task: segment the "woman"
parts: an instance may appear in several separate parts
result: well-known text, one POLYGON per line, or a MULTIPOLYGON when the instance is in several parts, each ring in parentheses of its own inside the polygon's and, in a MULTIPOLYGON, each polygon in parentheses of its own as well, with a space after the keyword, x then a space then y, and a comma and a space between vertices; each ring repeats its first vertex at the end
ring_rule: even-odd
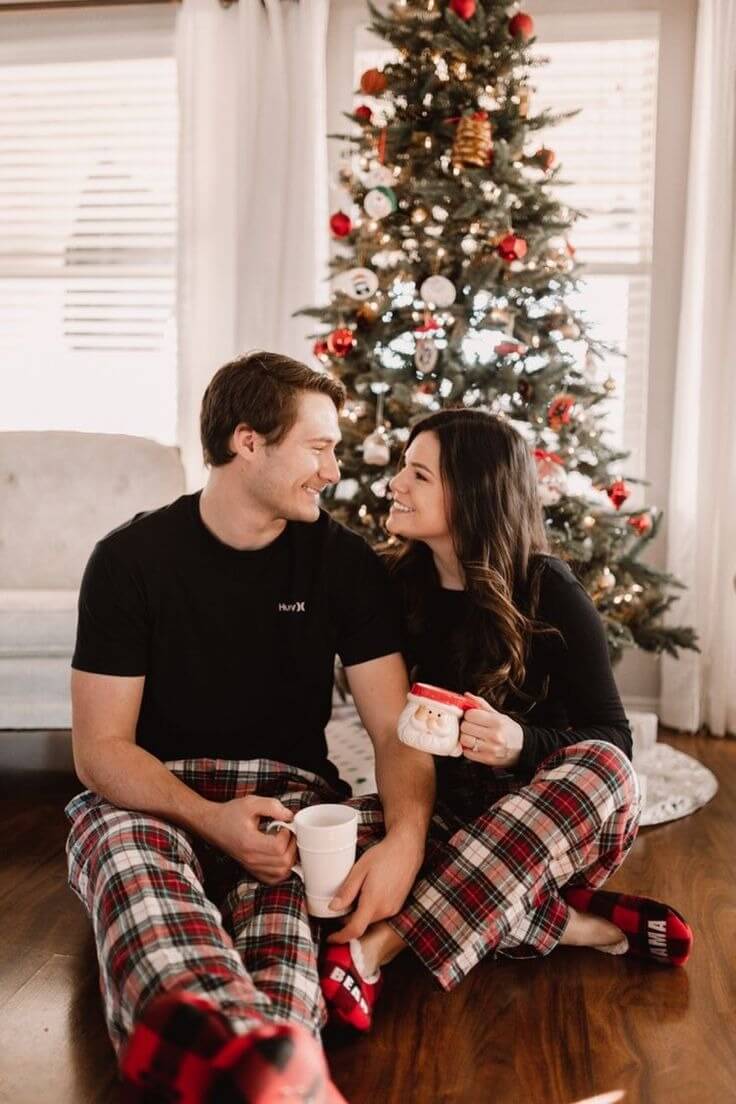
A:
POLYGON ((635 840, 640 811, 638 787, 631 763, 631 733, 613 678, 603 626, 593 603, 565 563, 549 554, 533 459, 524 438, 505 420, 484 412, 461 409, 437 412, 413 426, 402 467, 390 484, 393 500, 386 528, 402 541, 387 559, 402 597, 407 628, 407 659, 413 678, 461 693, 474 702, 461 723, 462 758, 436 757, 438 800, 423 870, 401 914, 371 927, 360 940, 328 947, 322 962, 322 990, 334 1018, 366 1031, 380 986, 380 968, 409 945, 446 990, 454 987, 477 962, 491 953, 526 958, 549 953, 557 944, 593 947, 612 954, 630 953, 678 966, 686 961, 692 938, 687 924, 673 909, 648 899, 603 892, 598 888, 619 867, 635 840))

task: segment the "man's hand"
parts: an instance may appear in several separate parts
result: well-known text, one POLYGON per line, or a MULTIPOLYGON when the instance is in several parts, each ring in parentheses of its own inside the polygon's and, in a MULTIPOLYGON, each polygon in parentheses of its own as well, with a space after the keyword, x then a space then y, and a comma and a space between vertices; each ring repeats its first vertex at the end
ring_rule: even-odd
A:
POLYGON ((329 943, 345 943, 354 938, 360 938, 371 924, 396 915, 402 908, 415 881, 423 860, 423 850, 407 836, 397 833, 390 833, 383 840, 366 851, 356 863, 331 904, 338 909, 349 906, 358 898, 357 908, 347 919, 343 928, 328 937, 329 943))
POLYGON ((516 765, 520 757, 523 743, 523 731, 520 725, 510 717, 494 709, 485 699, 466 691, 464 696, 478 703, 476 708, 467 710, 460 726, 460 741, 465 759, 496 768, 510 768, 516 765))
POLYGON ((247 796, 222 803, 210 803, 200 832, 203 836, 242 865, 259 881, 268 885, 275 885, 287 879, 296 860, 296 840, 292 833, 282 828, 271 834, 260 830, 260 820, 264 817, 287 821, 293 820, 293 812, 276 799, 257 796, 247 796))

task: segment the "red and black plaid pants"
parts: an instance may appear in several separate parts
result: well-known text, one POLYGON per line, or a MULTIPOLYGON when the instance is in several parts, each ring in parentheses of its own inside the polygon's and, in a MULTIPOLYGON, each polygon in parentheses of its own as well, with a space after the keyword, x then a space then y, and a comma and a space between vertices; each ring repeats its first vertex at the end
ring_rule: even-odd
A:
MULTIPOLYGON (((94 927, 104 1008, 112 1043, 120 1051, 149 998, 177 987, 209 998, 226 1012, 236 1031, 249 1031, 255 1014, 276 1020, 299 1021, 317 1034, 326 1020, 316 966, 318 925, 306 915, 302 882, 294 875, 276 888, 259 884, 240 866, 182 829, 151 815, 119 809, 88 790, 72 800, 66 811, 72 825, 67 846, 70 885, 87 909, 94 927)), ((635 838, 640 810, 636 778, 629 760, 614 746, 596 741, 569 746, 548 757, 527 785, 499 779, 503 792, 482 815, 466 822, 440 805, 432 821, 423 868, 403 911, 389 922, 445 989, 451 989, 482 959, 496 953, 518 956, 546 955, 558 942, 569 915, 559 889, 568 883, 599 888, 623 861, 635 838)), ((245 762, 199 759, 167 764, 176 775, 205 798, 221 801, 252 794, 277 797, 292 809, 336 799, 330 787, 315 775, 265 759, 245 762)), ((360 813, 359 849, 371 847, 384 835, 382 810, 374 794, 349 801, 360 813)))

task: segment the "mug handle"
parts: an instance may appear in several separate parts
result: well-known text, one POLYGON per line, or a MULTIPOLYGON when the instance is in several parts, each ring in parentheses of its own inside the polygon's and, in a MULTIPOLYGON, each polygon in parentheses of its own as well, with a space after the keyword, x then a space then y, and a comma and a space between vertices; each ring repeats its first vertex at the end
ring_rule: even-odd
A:
MULTIPOLYGON (((276 829, 285 828, 295 835, 296 835, 296 830, 292 824, 282 821, 274 820, 265 828, 266 834, 276 829)), ((302 867, 298 862, 291 867, 293 872, 297 874, 300 879, 304 882, 304 876, 302 867)))

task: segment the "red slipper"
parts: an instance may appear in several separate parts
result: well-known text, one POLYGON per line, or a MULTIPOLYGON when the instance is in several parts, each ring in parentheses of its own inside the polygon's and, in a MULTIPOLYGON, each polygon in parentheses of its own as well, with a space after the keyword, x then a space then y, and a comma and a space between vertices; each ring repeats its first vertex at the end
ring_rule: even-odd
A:
POLYGON ((383 979, 381 975, 373 982, 366 981, 356 967, 348 944, 332 944, 325 947, 320 960, 319 970, 321 987, 332 1021, 341 1023, 362 1032, 368 1032, 372 1025, 373 1009, 383 986, 383 979))
POLYGON ((236 1038, 225 1016, 210 1002, 180 989, 157 996, 149 1003, 128 1042, 120 1064, 123 1087, 122 1099, 127 1104, 174 1104, 200 1104, 207 1100, 215 1076, 212 1066, 213 1059, 236 1038))
POLYGON ((668 905, 648 898, 600 890, 581 888, 564 888, 561 893, 566 902, 579 912, 595 914, 608 920, 622 930, 629 944, 627 954, 672 966, 683 966, 689 956, 693 939, 692 931, 682 916, 668 905))
POLYGON ((287 1096, 320 1104, 344 1104, 343 1099, 331 1082, 322 1048, 306 1029, 298 1025, 280 1025, 264 1022, 246 1035, 234 1034, 227 1018, 214 1004, 181 990, 159 996, 151 1002, 134 1031, 121 1062, 124 1104, 280 1104, 287 1096))
POLYGON ((236 1041, 231 1051, 225 1048, 212 1065, 223 1070, 221 1077, 214 1084, 211 1097, 212 1104, 284 1104, 285 1100, 303 1101, 312 1104, 346 1104, 345 1100, 331 1081, 325 1057, 320 1043, 302 1025, 293 1024, 269 1024, 236 1041))

